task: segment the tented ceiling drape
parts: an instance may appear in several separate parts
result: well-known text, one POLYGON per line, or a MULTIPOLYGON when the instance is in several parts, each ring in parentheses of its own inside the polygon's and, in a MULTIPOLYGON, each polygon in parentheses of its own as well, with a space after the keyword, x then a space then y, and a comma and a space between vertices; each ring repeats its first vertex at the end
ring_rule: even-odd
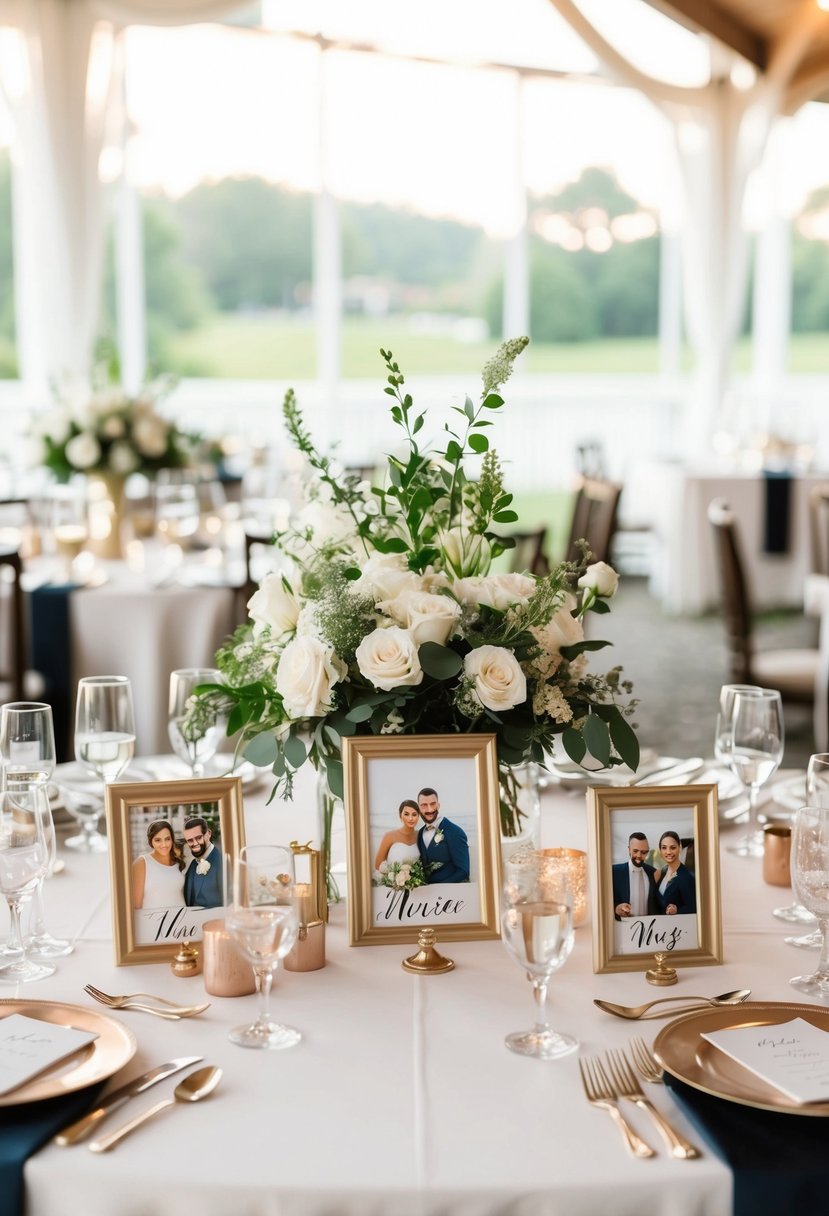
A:
POLYGON ((17 339, 21 378, 31 397, 41 398, 52 381, 63 374, 88 371, 98 317, 104 237, 102 194, 98 165, 108 121, 117 112, 112 103, 117 98, 115 41, 119 31, 129 24, 181 25, 216 19, 246 5, 237 0, 0 0, 0 25, 6 28, 0 47, 0 81, 14 121, 13 190, 17 339))

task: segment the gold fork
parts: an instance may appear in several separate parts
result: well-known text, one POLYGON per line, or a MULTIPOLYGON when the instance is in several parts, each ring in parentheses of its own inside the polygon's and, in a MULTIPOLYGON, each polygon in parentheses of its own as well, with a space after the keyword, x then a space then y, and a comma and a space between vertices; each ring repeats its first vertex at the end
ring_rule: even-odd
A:
POLYGON ((644 1080, 650 1083, 664 1083, 664 1070, 641 1037, 635 1037, 630 1042, 632 1056, 637 1069, 644 1080))
POLYGON ((645 1096, 637 1078, 627 1058, 621 1050, 612 1050, 604 1053, 611 1078, 619 1095, 633 1102, 648 1113, 657 1127, 673 1157, 679 1159, 695 1159, 702 1155, 700 1151, 679 1133, 645 1096))
POLYGON ((144 993, 128 994, 119 996, 107 994, 88 983, 83 990, 95 1000, 111 1008, 147 1012, 169 1020, 178 1020, 199 1014, 209 1008, 209 1003, 187 1006, 175 1004, 163 998, 144 993), (156 1005, 151 1005, 136 999, 141 996, 148 997, 149 1000, 163 1003, 168 1008, 161 1008, 156 1005))
POLYGON ((599 1061, 594 1058, 581 1058, 579 1062, 581 1077, 587 1100, 593 1105, 601 1109, 607 1110, 618 1127, 628 1150, 637 1158, 644 1159, 655 1156, 655 1150, 642 1139, 638 1135, 623 1116, 619 1108, 616 1095, 599 1061))

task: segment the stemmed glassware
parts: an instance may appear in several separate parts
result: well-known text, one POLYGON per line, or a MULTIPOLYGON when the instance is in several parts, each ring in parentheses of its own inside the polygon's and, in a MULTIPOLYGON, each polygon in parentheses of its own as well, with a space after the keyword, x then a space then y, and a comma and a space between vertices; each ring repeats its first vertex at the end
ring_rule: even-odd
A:
POLYGON ((829 807, 816 807, 806 806, 797 811, 793 826, 791 864, 793 886, 798 900, 816 916, 822 937, 822 946, 817 968, 813 974, 793 977, 789 982, 797 989, 816 999, 829 1001, 829 807))
POLYGON ((574 938, 572 899, 566 879, 556 860, 534 851, 517 854, 506 863, 502 894, 502 936, 507 950, 525 971, 532 984, 537 1021, 531 1030, 509 1034, 505 1040, 506 1046, 517 1053, 543 1059, 559 1058, 577 1049, 578 1040, 553 1030, 547 1019, 546 1006, 548 986, 551 976, 566 960, 572 949, 574 938))
POLYGON ((763 839, 757 823, 757 804, 760 788, 770 779, 781 763, 784 747, 784 722, 780 693, 769 688, 735 693, 729 732, 723 736, 723 746, 731 769, 749 791, 749 822, 746 834, 727 848, 736 855, 750 857, 761 857, 763 853, 763 839))
MULTIPOLYGON (((116 780, 133 757, 135 745, 135 727, 131 685, 128 677, 114 675, 81 678, 78 685, 75 722, 75 758, 106 785, 116 780)), ((82 833, 65 840, 66 846, 84 852, 106 851, 106 839, 98 830, 98 823, 103 810, 103 802, 97 798, 92 801, 79 798, 69 802, 69 810, 81 823, 82 833)))
POLYGON ((731 742, 733 737, 732 726, 734 699, 740 693, 750 693, 762 691, 760 686, 744 684, 723 684, 720 690, 718 711, 716 720, 714 742, 714 754, 717 761, 722 764, 729 765, 729 757, 731 742))
POLYGON ((85 491, 77 485, 70 484, 65 486, 54 486, 51 492, 52 532, 57 554, 64 561, 66 581, 72 580, 75 560, 81 552, 89 537, 88 510, 85 491))
MULTIPOLYGON (((816 753, 811 756, 807 769, 805 787, 807 805, 829 807, 829 753, 816 753)), ((795 902, 784 908, 774 910, 774 915, 789 921, 809 924, 815 921, 814 915, 799 903, 795 902)), ((800 936, 785 938, 786 943, 805 949, 821 949, 823 942, 821 930, 817 928, 800 936)))
POLYGON ((170 679, 168 731, 171 745, 175 754, 190 767, 192 778, 202 776, 207 762, 214 756, 225 732, 227 716, 218 712, 207 702, 201 701, 194 713, 192 700, 193 690, 201 684, 223 683, 222 673, 218 669, 198 668, 188 668, 172 671, 170 679))
POLYGON ((242 848, 234 866, 233 893, 226 912, 227 928, 252 966, 259 998, 259 1015, 254 1023, 236 1028, 229 1033, 230 1041, 245 1047, 276 1050, 292 1047, 300 1041, 301 1033, 293 1028, 272 1022, 269 1009, 269 999, 274 973, 280 960, 292 949, 298 934, 298 918, 294 900, 294 872, 292 851, 278 846, 247 846, 242 848))
MULTIPOLYGON (((14 788, 32 783, 47 784, 54 771, 56 755, 52 712, 51 705, 35 702, 12 702, 0 708, 0 763, 2 767, 2 788, 14 788)), ((43 891, 45 875, 37 883, 32 899, 31 932, 27 942, 27 950, 30 957, 44 959, 64 956, 73 952, 73 945, 66 939, 56 938, 46 930, 43 891)), ((54 864, 56 856, 55 833, 47 791, 45 833, 49 856, 49 871, 54 864)))
POLYGON ((38 883, 46 874, 49 864, 49 853, 45 833, 48 799, 45 781, 16 784, 13 789, 0 791, 0 890, 5 897, 10 910, 10 933, 5 956, 9 960, 0 969, 0 982, 16 984, 38 980, 55 973, 54 963, 34 962, 28 957, 21 931, 21 908, 32 896, 38 883))

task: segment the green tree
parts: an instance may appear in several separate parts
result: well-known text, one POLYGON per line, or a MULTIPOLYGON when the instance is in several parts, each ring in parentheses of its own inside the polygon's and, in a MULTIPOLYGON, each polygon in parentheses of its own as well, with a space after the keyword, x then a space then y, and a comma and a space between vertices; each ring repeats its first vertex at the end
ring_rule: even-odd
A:
MULTIPOLYGON (((820 332, 829 330, 829 245, 825 241, 810 239, 795 230, 792 243, 792 331, 797 332, 820 332)), ((829 186, 824 186, 810 193, 801 212, 801 217, 811 217, 829 211, 829 186)))
POLYGON ((0 378, 13 378, 17 376, 17 365, 14 347, 15 331, 13 247, 12 230, 11 173, 10 160, 7 152, 0 150, 0 378))

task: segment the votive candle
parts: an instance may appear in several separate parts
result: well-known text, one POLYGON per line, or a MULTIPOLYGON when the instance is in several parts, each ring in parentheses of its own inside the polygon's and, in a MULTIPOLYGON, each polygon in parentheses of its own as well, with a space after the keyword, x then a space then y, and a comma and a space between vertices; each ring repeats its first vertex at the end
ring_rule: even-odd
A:
POLYGON ((556 868, 566 877, 573 902, 573 923, 576 928, 585 922, 587 915, 587 855, 583 850, 561 847, 541 850, 542 856, 554 863, 556 868))

